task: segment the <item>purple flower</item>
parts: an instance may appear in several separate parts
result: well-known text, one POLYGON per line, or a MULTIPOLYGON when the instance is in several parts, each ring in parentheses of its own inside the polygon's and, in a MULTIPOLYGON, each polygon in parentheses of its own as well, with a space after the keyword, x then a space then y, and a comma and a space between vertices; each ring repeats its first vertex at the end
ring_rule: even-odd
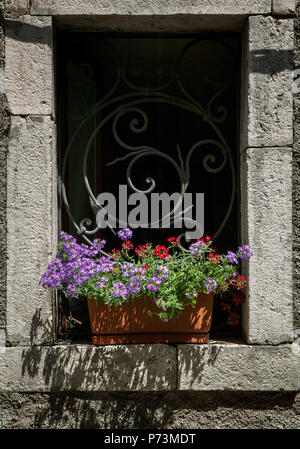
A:
POLYGON ((118 282, 113 284, 113 288, 112 292, 115 296, 122 297, 127 296, 128 292, 128 290, 125 284, 121 282, 118 282))
POLYGON ((78 290, 76 285, 71 284, 67 286, 67 291, 66 289, 67 296, 74 298, 78 297, 78 290))
POLYGON ((159 287, 162 281, 161 279, 157 277, 154 277, 150 279, 147 285, 147 289, 151 291, 155 291, 155 292, 159 290, 159 287))
POLYGON ((92 247, 97 247, 101 249, 105 246, 106 242, 106 240, 102 239, 94 239, 93 242, 92 247))
POLYGON ((101 276, 100 281, 96 282, 95 284, 99 287, 103 289, 103 287, 104 289, 106 285, 104 285, 108 282, 108 278, 104 277, 102 277, 101 276))
POLYGON ((47 269, 41 278, 40 283, 45 288, 53 287, 51 288, 65 287, 67 295, 71 297, 76 297, 78 287, 85 284, 85 282, 102 272, 113 270, 114 264, 109 257, 103 257, 96 261, 95 258, 98 254, 99 250, 104 246, 105 240, 95 239, 91 246, 84 244, 78 244, 75 238, 62 230, 59 235, 60 239, 60 247, 55 259, 50 262, 47 269))
POLYGON ((130 293, 139 293, 141 291, 142 287, 139 277, 135 276, 136 277, 132 277, 129 284, 128 289, 130 293))
POLYGON ((92 244, 88 249, 88 254, 86 254, 90 257, 96 257, 100 252, 102 250, 106 243, 106 241, 101 239, 94 239, 92 244))
POLYGON ((156 272, 157 276, 158 276, 162 279, 167 279, 169 274, 169 268, 167 266, 159 265, 157 268, 157 274, 156 272))
POLYGON ((99 271, 105 272, 109 272, 113 270, 115 266, 115 262, 113 261, 112 261, 111 257, 107 256, 102 256, 98 261, 99 267, 99 271))
POLYGON ((133 234, 132 230, 128 228, 124 228, 117 232, 118 237, 122 240, 125 241, 126 241, 131 239, 133 234))
POLYGON ((250 245, 245 245, 238 247, 237 257, 239 257, 241 259, 247 260, 251 258, 253 255, 253 251, 252 253, 250 245))
POLYGON ((204 251, 204 249, 206 245, 207 244, 201 241, 197 241, 189 246, 189 251, 194 255, 201 255, 204 251))
POLYGON ((136 271, 135 267, 133 263, 132 263, 127 262, 123 264, 122 267, 121 266, 123 276, 127 277, 131 276, 136 273, 136 271))
POLYGON ((237 257, 237 256, 234 252, 230 251, 229 250, 226 256, 227 259, 232 263, 238 264, 239 263, 237 257))
POLYGON ((58 287, 62 284, 65 277, 65 266, 61 259, 58 257, 50 262, 46 271, 42 276, 39 283, 45 288, 54 288, 58 287))
POLYGON ((209 277, 205 279, 207 280, 206 281, 205 286, 207 289, 209 293, 215 292, 215 291, 217 288, 217 283, 215 279, 209 277))
POLYGON ((63 242, 76 243, 76 239, 71 235, 63 231, 62 230, 59 234, 59 240, 63 242))
POLYGON ((135 272, 136 278, 137 276, 140 280, 144 280, 146 279, 145 272, 146 274, 146 269, 142 267, 139 267, 135 268, 135 272))

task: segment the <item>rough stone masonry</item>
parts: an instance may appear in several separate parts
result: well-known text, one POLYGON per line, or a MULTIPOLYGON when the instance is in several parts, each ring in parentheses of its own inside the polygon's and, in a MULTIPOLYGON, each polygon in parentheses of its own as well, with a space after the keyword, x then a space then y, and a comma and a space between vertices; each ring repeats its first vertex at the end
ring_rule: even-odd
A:
POLYGON ((0 26, 0 359, 0 428, 18 429, 35 428, 113 428, 268 429, 300 429, 300 346, 298 333, 300 326, 300 229, 299 157, 300 149, 300 93, 291 90, 292 70, 300 66, 300 5, 290 0, 175 0, 89 0, 0 0, 1 17, 0 26), (167 23, 176 32, 183 26, 198 31, 214 28, 243 32, 245 45, 243 67, 241 156, 244 163, 245 236, 251 238, 258 253, 267 249, 270 254, 265 265, 259 255, 250 267, 252 282, 250 288, 251 300, 244 312, 245 341, 213 342, 205 346, 181 345, 140 345, 97 348, 84 344, 57 344, 54 333, 55 313, 51 296, 37 288, 40 274, 54 251, 57 232, 55 118, 53 27, 54 23, 63 28, 85 30, 90 28, 128 26, 133 30, 162 28, 167 23))

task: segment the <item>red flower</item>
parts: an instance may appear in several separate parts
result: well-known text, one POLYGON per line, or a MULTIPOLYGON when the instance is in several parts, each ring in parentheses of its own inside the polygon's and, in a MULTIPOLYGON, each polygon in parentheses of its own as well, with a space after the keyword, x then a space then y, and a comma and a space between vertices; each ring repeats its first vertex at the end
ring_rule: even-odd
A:
POLYGON ((211 253, 208 256, 208 260, 211 262, 215 263, 219 263, 221 259, 221 256, 219 254, 211 253))
POLYGON ((207 244, 211 239, 211 237, 209 236, 207 236, 203 238, 199 238, 195 241, 199 242, 199 241, 203 242, 207 244))
POLYGON ((239 314, 235 312, 231 312, 228 318, 228 319, 227 323, 232 326, 237 326, 239 324, 240 320, 240 316, 239 314))
POLYGON ((149 254, 149 249, 146 247, 151 246, 151 244, 147 242, 145 245, 140 245, 135 249, 135 253, 140 257, 144 257, 149 254))
POLYGON ((128 241, 127 241, 123 243, 122 244, 122 248, 127 251, 131 250, 133 247, 133 245, 129 239, 128 241))
POLYGON ((144 268, 147 270, 151 269, 150 268, 150 265, 146 264, 141 267, 144 268))
POLYGON ((169 258, 169 250, 163 245, 159 246, 157 246, 154 250, 154 254, 159 257, 163 260, 165 260, 168 256, 169 258))
POLYGON ((236 291, 238 292, 233 292, 232 300, 235 305, 235 306, 239 306, 240 304, 244 303, 245 299, 245 295, 243 291, 236 291))
POLYGON ((247 284, 247 278, 242 275, 237 276, 239 277, 234 277, 231 282, 232 285, 238 290, 244 290, 247 284))
POLYGON ((231 305, 223 302, 220 302, 220 304, 222 308, 223 311, 231 311, 231 305))
POLYGON ((112 258, 117 259, 117 261, 120 257, 120 251, 115 249, 112 249, 112 255, 111 253, 112 258))
POLYGON ((175 244, 173 245, 178 245, 179 241, 179 238, 171 237, 166 240, 168 241, 170 241, 168 242, 175 244))
POLYGON ((227 291, 229 289, 230 283, 225 281, 224 281, 220 287, 221 290, 223 291, 227 291))

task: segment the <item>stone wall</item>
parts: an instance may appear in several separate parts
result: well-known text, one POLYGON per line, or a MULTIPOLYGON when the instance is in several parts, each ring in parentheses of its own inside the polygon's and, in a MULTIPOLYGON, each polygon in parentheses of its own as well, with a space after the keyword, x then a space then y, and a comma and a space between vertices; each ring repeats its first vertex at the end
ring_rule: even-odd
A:
POLYGON ((297 331, 300 327, 300 258, 299 253, 300 185, 300 92, 294 95, 294 125, 292 119, 291 61, 295 56, 295 68, 300 67, 300 1, 297 6, 298 18, 292 0, 231 0, 226 2, 217 0, 162 1, 50 0, 5 0, 0 0, 2 15, 0 26, 0 246, 0 428, 166 428, 215 429, 219 428, 264 429, 300 429, 300 349, 297 331), (263 258, 258 257, 250 267, 252 300, 244 310, 246 342, 211 342, 208 346, 178 345, 150 345, 98 348, 87 345, 55 345, 53 298, 36 287, 41 273, 54 251, 57 231, 55 120, 52 49, 52 15, 58 27, 86 29, 116 25, 115 11, 124 16, 120 22, 125 29, 151 29, 153 19, 158 30, 170 25, 177 30, 184 16, 185 26, 203 30, 212 28, 243 30, 248 61, 244 61, 245 82, 241 151, 245 174, 247 218, 244 235, 255 242, 257 253, 268 248, 268 264, 263 265, 263 258), (292 280, 291 239, 293 234, 293 276, 292 280), (292 144, 293 148, 293 180, 291 184, 292 144), (291 313, 293 281, 294 316, 291 313), (293 55, 293 24, 296 38, 293 55), (290 334, 294 320, 294 340, 290 334), (277 199, 270 203, 270 195, 277 199))
POLYGON ((13 345, 38 344, 52 340, 54 330, 52 309, 53 299, 51 293, 37 287, 42 273, 49 260, 54 254, 57 236, 57 215, 56 198, 57 194, 55 130, 54 117, 53 49, 52 42, 52 17, 32 17, 29 13, 27 1, 7 2, 5 26, 5 91, 11 118, 7 164, 7 206, 6 210, 7 230, 7 295, 8 299, 6 311, 6 339, 8 344, 13 345), (20 297, 27 300, 20 301, 20 297))
MULTIPOLYGON (((294 287, 294 317, 295 329, 297 329, 296 334, 300 338, 300 191, 299 187, 300 183, 300 89, 294 93, 294 140, 293 163, 293 242, 293 257, 294 261, 293 265, 294 269, 293 271, 294 287)), ((300 74, 300 2, 297 2, 297 17, 295 20, 295 71, 299 70, 298 77, 300 74)))
POLYGON ((249 393, 224 392, 148 393, 132 393, 78 393, 28 394, 12 393, 0 394, 0 401, 2 408, 0 415, 0 428, 23 429, 199 429, 300 429, 300 397, 295 402, 295 395, 291 393, 283 393, 253 392, 249 393))
POLYGON ((6 309, 6 263, 7 257, 6 234, 6 229, 7 190, 6 186, 7 172, 7 160, 8 138, 10 123, 10 117, 5 92, 4 66, 5 62, 5 47, 4 24, 4 0, 1 0, 0 5, 0 87, 0 230, 1 228, 0 237, 0 347, 5 344, 6 309))

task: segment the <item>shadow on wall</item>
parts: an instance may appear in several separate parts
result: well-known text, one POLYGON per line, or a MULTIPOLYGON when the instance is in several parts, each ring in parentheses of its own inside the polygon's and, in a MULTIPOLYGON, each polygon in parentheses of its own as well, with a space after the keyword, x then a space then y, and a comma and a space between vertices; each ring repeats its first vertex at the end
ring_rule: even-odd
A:
POLYGON ((7 409, 10 419, 4 423, 4 428, 67 429, 299 429, 300 421, 300 401, 295 400, 295 392, 254 392, 213 391, 209 392, 131 392, 123 393, 119 392, 103 393, 73 393, 29 394, 24 395, 9 393, 0 395, 0 401, 7 409))
MULTIPOLYGON (((43 383, 43 388, 47 391, 124 391, 140 389, 149 391, 162 388, 169 383, 164 371, 161 376, 158 368, 155 376, 155 366, 151 366, 151 362, 156 363, 158 351, 150 345, 110 346, 97 347, 85 345, 68 346, 34 346, 23 350, 22 359, 22 372, 23 380, 27 377, 34 378, 43 383)), ((168 356, 165 345, 161 345, 160 356, 168 356)))
MULTIPOLYGON (((264 50, 255 50, 250 52, 252 63, 250 69, 251 72, 264 73, 272 75, 290 68, 293 64, 294 53, 293 50, 262 49, 264 50)), ((5 23, 7 36, 12 39, 19 40, 24 42, 51 45, 45 37, 49 35, 49 26, 38 26, 28 23, 21 22, 18 20, 5 19, 5 23)), ((126 20, 131 20, 133 16, 128 16, 126 20)), ((166 20, 164 16, 163 20, 166 20)))
POLYGON ((114 393, 102 393, 86 394, 82 393, 58 394, 50 395, 46 407, 35 414, 33 425, 36 428, 53 428, 100 429, 195 429, 199 428, 208 429, 230 429, 239 428, 243 429, 292 428, 298 428, 300 421, 300 416, 293 408, 295 397, 294 393, 254 392, 228 392, 194 392, 114 393))
MULTIPOLYGON (((92 345, 85 345, 41 346, 33 345, 23 350, 22 355, 22 380, 28 386, 34 379, 34 385, 41 385, 41 390, 48 392, 41 395, 46 398, 47 406, 40 404, 34 418, 34 427, 63 427, 65 421, 72 422, 72 428, 90 428, 122 426, 129 427, 142 427, 144 422, 163 424, 168 421, 170 412, 165 406, 161 406, 153 398, 146 406, 136 399, 137 394, 134 390, 146 390, 148 395, 153 395, 148 391, 175 388, 175 383, 171 380, 176 379, 175 357, 176 349, 165 345, 154 346, 148 345, 110 346, 96 347, 92 345), (111 397, 113 391, 120 391, 118 401, 114 401, 111 397)), ((31 335, 32 343, 44 324, 38 310, 32 320, 31 335)))
MULTIPOLYGON (((164 384, 168 384, 166 377, 157 366, 157 351, 153 351, 153 346, 139 345, 108 347, 71 346, 43 347, 32 346, 28 349, 24 349, 22 355, 22 375, 24 382, 28 377, 42 383, 43 389, 50 393, 44 394, 48 402, 46 407, 41 407, 35 412, 34 427, 63 427, 65 422, 71 423, 74 428, 114 428, 122 427, 141 428, 145 426, 163 426, 169 421, 171 412, 168 407, 156 401, 157 394, 148 391, 159 389, 164 384), (147 390, 148 399, 145 404, 138 399, 139 394, 128 390, 147 390), (120 393, 108 393, 118 391, 120 393)), ((163 344, 159 347, 163 357, 166 352, 163 344)), ((175 373, 171 371, 170 376, 175 373)))
POLYGON ((133 429, 150 428, 167 428, 172 421, 172 409, 169 404, 165 400, 164 394, 158 393, 135 393, 131 392, 123 393, 113 393, 98 393, 88 394, 84 393, 54 394, 49 396, 48 406, 35 413, 34 420, 34 428, 41 428, 45 427, 54 428, 69 428, 86 429, 101 428, 106 429, 129 428, 133 429))
MULTIPOLYGON (((32 319, 30 334, 30 346, 25 348, 22 353, 22 377, 42 381, 42 391, 135 391, 176 390, 178 369, 177 348, 175 344, 143 344, 96 346, 89 344, 58 344, 53 346, 49 344, 51 332, 49 323, 45 322, 41 314, 41 309, 37 309, 32 319), (44 345, 36 345, 35 341, 43 341, 44 345)), ((186 375, 189 373, 199 384, 206 366, 214 365, 221 348, 214 345, 201 345, 201 351, 184 350, 184 360, 179 361, 179 371, 186 375)), ((187 346, 192 349, 193 345, 187 346)))
POLYGON ((294 50, 285 50, 267 49, 265 50, 256 50, 250 51, 250 59, 251 63, 249 69, 250 73, 258 73, 267 74, 273 76, 277 74, 286 70, 286 69, 290 70, 293 66, 294 50))
POLYGON ((18 40, 24 42, 39 44, 45 44, 51 46, 51 43, 47 40, 47 36, 49 36, 49 32, 51 32, 51 26, 38 26, 27 23, 20 22, 19 20, 15 20, 5 19, 6 34, 8 38, 18 40))
POLYGON ((195 351, 192 346, 188 346, 184 352, 184 356, 181 356, 178 361, 178 379, 182 378, 189 379, 189 388, 193 388, 194 383, 199 386, 206 373, 205 372, 205 368, 214 365, 221 351, 221 348, 217 346, 204 345, 201 349, 201 351, 195 351))
MULTIPOLYGON (((35 405, 34 427, 56 428, 71 427, 78 428, 165 428, 173 423, 173 409, 181 405, 176 401, 178 376, 177 351, 175 346, 165 344, 119 345, 113 346, 73 345, 39 346, 33 344, 23 349, 22 356, 22 381, 30 390, 30 385, 39 386, 44 402, 35 405)), ((181 372, 186 372, 199 384, 205 372, 205 366, 214 364, 220 351, 217 346, 201 345, 204 350, 197 352, 192 351, 184 356, 184 363, 179 363, 181 372)), ((31 337, 33 342, 43 323, 38 309, 32 321, 31 337)))

